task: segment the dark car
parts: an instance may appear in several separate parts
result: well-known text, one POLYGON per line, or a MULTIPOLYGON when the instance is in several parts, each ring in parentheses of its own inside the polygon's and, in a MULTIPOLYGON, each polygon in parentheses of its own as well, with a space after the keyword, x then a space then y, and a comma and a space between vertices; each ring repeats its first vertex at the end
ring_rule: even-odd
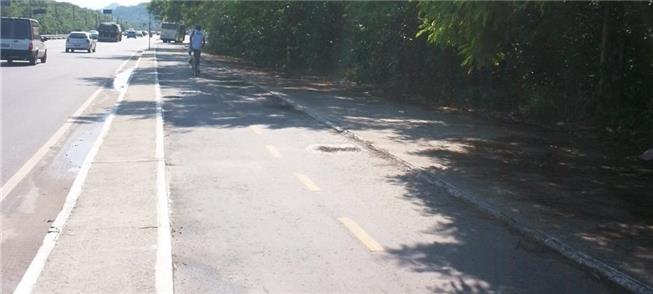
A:
POLYGON ((127 38, 137 38, 136 33, 135 31, 128 31, 127 34, 127 38))
POLYGON ((100 42, 120 42, 122 39, 122 28, 119 24, 110 22, 108 23, 102 23, 98 28, 99 33, 98 40, 100 42))

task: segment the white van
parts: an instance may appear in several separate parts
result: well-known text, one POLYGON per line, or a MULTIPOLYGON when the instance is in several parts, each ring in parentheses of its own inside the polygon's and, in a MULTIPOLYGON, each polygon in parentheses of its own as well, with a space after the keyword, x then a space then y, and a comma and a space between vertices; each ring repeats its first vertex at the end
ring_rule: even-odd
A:
POLYGON ((161 31, 160 38, 162 42, 166 43, 168 42, 183 43, 185 36, 185 26, 180 24, 174 23, 167 23, 165 22, 161 24, 161 31))
POLYGON ((41 63, 45 63, 47 59, 47 49, 44 43, 45 39, 40 36, 40 26, 38 20, 27 18, 1 17, 0 33, 1 59, 10 62, 14 60, 25 60, 30 62, 34 66, 39 58, 41 63))

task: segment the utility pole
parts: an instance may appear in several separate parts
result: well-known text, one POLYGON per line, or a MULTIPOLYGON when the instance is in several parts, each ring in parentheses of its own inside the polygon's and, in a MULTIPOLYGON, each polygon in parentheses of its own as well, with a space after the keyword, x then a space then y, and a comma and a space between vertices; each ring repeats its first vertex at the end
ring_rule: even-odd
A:
POLYGON ((151 40, 152 36, 151 27, 151 13, 149 13, 148 24, 148 50, 151 50, 151 40))

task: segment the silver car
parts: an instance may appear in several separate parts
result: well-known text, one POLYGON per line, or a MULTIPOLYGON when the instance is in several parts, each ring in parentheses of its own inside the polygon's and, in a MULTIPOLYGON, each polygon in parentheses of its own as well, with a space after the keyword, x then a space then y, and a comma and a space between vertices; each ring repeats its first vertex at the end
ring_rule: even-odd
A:
POLYGON ((99 36, 99 32, 96 30, 90 30, 89 32, 91 36, 91 37, 93 40, 97 40, 99 36))
POLYGON ((95 52, 97 43, 96 40, 92 39, 91 35, 87 32, 78 31, 76 32, 71 32, 68 36, 66 40, 66 44, 65 48, 66 52, 73 52, 76 50, 85 50, 90 53, 91 52, 95 52))

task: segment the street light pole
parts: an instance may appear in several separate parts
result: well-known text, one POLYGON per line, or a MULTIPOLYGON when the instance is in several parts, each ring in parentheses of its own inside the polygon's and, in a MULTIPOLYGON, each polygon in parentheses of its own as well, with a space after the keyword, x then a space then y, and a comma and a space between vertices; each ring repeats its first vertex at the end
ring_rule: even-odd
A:
POLYGON ((148 50, 151 50, 151 40, 152 36, 151 25, 151 13, 149 14, 148 23, 148 50))

